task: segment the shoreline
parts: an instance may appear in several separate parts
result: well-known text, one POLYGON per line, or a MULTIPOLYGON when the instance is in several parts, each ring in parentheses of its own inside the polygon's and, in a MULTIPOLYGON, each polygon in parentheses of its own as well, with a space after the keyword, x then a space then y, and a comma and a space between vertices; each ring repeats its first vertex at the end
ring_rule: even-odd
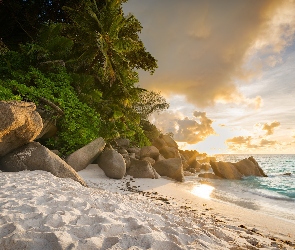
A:
POLYGON ((294 224, 248 210, 200 198, 180 188, 178 183, 164 178, 156 179, 137 179, 127 176, 120 180, 109 179, 97 165, 89 165, 86 169, 79 172, 88 184, 89 188, 82 187, 79 183, 69 179, 60 179, 47 172, 39 171, 26 171, 14 173, 8 173, 0 172, 1 177, 0 181, 2 187, 0 191, 1 202, 0 211, 0 244, 5 250, 16 249, 125 249, 133 247, 133 249, 258 249, 276 249, 280 248, 293 249, 295 245, 295 239, 294 224))
MULTIPOLYGON (((182 207, 182 208, 188 211, 197 210, 201 208, 202 213, 205 212, 212 212, 215 216, 223 218, 228 222, 232 223, 236 226, 247 225, 247 228, 255 228, 264 233, 266 237, 277 237, 286 241, 293 241, 295 247, 295 219, 294 221, 281 217, 275 217, 264 212, 242 207, 241 206, 220 200, 208 199, 197 196, 183 187, 183 183, 180 183, 166 177, 162 177, 159 179, 154 179, 132 178, 131 176, 127 176, 127 178, 131 179, 132 185, 127 185, 124 189, 124 185, 129 182, 126 180, 122 182, 117 180, 117 190, 114 191, 124 193, 129 191, 141 194, 148 194, 148 198, 151 198, 152 194, 155 193, 166 200, 170 206, 182 207), (130 190, 130 186, 134 186, 135 188, 130 190), (241 218, 241 214, 246 215, 241 218)), ((101 168, 95 170, 95 165, 89 165, 88 168, 79 172, 86 182, 91 182, 93 186, 98 185, 105 188, 109 184, 101 182, 103 180, 108 180, 108 177, 104 177, 104 173, 99 169, 101 168), (99 177, 99 183, 96 183, 95 178, 99 177)))

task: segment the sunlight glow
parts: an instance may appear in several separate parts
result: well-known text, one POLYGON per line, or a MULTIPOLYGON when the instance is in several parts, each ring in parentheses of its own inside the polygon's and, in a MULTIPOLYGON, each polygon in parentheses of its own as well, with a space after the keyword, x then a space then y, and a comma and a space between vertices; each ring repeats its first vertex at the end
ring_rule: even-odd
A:
POLYGON ((206 184, 202 184, 199 186, 195 186, 191 191, 191 193, 199 197, 207 199, 210 199, 210 196, 212 192, 214 189, 215 188, 211 186, 206 184))

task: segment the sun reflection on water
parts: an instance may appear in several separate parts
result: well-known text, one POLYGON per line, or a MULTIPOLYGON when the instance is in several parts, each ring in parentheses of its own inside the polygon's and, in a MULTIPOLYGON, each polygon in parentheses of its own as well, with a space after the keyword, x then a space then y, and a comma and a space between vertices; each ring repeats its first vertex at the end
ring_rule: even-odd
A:
POLYGON ((215 188, 211 186, 206 184, 200 184, 202 185, 195 186, 191 191, 191 193, 199 197, 207 199, 210 199, 210 196, 212 192, 214 189, 215 188))

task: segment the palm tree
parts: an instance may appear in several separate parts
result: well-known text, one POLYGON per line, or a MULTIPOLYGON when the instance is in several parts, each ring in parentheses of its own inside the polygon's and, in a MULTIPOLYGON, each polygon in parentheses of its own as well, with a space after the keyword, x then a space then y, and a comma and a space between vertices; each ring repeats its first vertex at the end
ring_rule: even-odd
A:
POLYGON ((112 85, 116 80, 122 83, 125 79, 121 79, 128 77, 128 73, 123 72, 129 69, 129 60, 127 56, 130 53, 139 50, 142 46, 142 42, 135 36, 123 32, 124 30, 129 29, 131 25, 135 25, 133 16, 124 17, 123 14, 121 4, 121 0, 106 0, 104 6, 99 6, 96 0, 86 0, 83 7, 77 10, 69 7, 65 7, 65 11, 69 14, 74 24, 72 31, 72 38, 75 42, 77 54, 75 64, 79 66, 75 69, 77 70, 87 71, 92 70, 100 77, 100 82, 108 81, 112 85))

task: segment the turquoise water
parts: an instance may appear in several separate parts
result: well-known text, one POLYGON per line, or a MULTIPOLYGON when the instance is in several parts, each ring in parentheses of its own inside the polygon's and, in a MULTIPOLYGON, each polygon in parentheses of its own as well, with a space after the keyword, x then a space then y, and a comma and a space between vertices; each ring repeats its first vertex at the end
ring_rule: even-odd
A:
MULTIPOLYGON (((268 176, 268 178, 248 177, 243 180, 243 185, 247 186, 263 193, 266 195, 275 196, 272 198, 279 198, 286 199, 290 198, 295 200, 295 154, 293 155, 252 155, 257 161, 259 165, 264 171, 268 176)), ((217 155, 215 160, 234 162, 250 157, 251 155, 221 155, 217 155)))
MULTIPOLYGON (((254 157, 260 166, 269 177, 247 177, 242 180, 214 180, 206 179, 205 182, 214 187, 214 189, 210 196, 213 199, 243 207, 250 209, 257 210, 279 217, 294 221, 295 224, 295 155, 216 155, 216 160, 221 161, 236 162, 250 156, 254 157)), ((186 180, 189 184, 199 185, 205 180, 197 177, 190 177, 186 180)))

